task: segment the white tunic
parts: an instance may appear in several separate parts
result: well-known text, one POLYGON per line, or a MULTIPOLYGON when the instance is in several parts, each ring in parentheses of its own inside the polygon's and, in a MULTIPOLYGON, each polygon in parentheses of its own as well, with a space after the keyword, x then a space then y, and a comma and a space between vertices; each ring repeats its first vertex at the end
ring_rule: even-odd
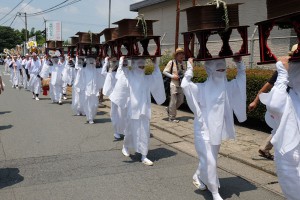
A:
POLYGON ((260 101, 267 106, 267 110, 265 118, 268 125, 273 129, 272 133, 273 137, 271 141, 275 148, 275 158, 277 173, 280 185, 285 196, 289 200, 299 200, 300 176, 300 86, 299 82, 300 76, 300 71, 299 64, 295 63, 290 63, 289 71, 290 77, 289 76, 281 61, 278 61, 276 65, 278 73, 278 77, 272 90, 268 93, 260 95, 260 101), (289 81, 292 88, 287 93, 287 85, 289 81))
POLYGON ((75 67, 77 70, 77 72, 73 86, 73 90, 72 99, 73 99, 72 106, 73 111, 77 114, 85 114, 84 110, 85 96, 85 83, 86 85, 85 76, 85 68, 83 68, 83 61, 82 59, 77 57, 76 60, 75 67), (79 63, 79 59, 81 59, 80 61, 79 63))
POLYGON ((97 113, 98 104, 98 100, 99 92, 101 86, 99 81, 100 77, 94 64, 89 63, 89 60, 86 61, 88 62, 85 71, 85 97, 84 110, 88 121, 93 120, 94 120, 95 117, 97 113))
POLYGON ((51 99, 53 102, 57 102, 61 101, 62 95, 63 80, 62 79, 63 68, 61 65, 57 64, 54 63, 53 66, 50 67, 50 71, 49 71, 51 75, 50 86, 50 95, 51 99))
POLYGON ((110 116, 111 114, 111 119, 114 129, 114 133, 119 134, 126 135, 126 131, 128 130, 128 123, 129 125, 128 116, 128 111, 129 93, 127 93, 127 96, 121 95, 119 96, 122 96, 122 98, 126 98, 128 99, 122 102, 127 102, 123 105, 121 106, 117 106, 120 105, 117 98, 118 97, 120 92, 124 92, 128 91, 129 86, 127 76, 128 70, 127 68, 123 68, 123 64, 124 58, 121 58, 119 62, 119 66, 116 75, 116 83, 112 92, 109 97, 111 101, 111 111, 110 116))
POLYGON ((28 63, 27 66, 29 71, 30 77, 29 84, 28 82, 28 87, 31 91, 32 92, 36 94, 40 94, 41 88, 41 79, 38 77, 40 72, 41 72, 42 66, 40 61, 38 58, 35 62, 32 58, 28 63))
POLYGON ((221 142, 222 140, 235 138, 235 134, 233 116, 234 112, 240 122, 247 120, 246 119, 246 80, 245 67, 243 63, 237 63, 238 71, 237 78, 229 82, 227 81, 225 72, 216 71, 219 70, 226 69, 226 65, 225 60, 215 60, 204 63, 208 74, 207 82, 194 84, 191 80, 193 73, 193 66, 188 61, 188 67, 181 85, 190 108, 194 114, 194 129, 195 147, 200 161, 197 169, 196 174, 212 193, 218 193, 218 189, 220 185, 217 173, 217 160, 221 142))
MULTIPOLYGON (((159 61, 156 62, 154 72, 150 75, 145 75, 143 70, 139 68, 134 61, 132 64, 133 70, 128 71, 127 75, 128 83, 128 87, 124 86, 119 88, 111 98, 119 107, 123 108, 127 104, 128 106, 128 110, 127 114, 128 118, 128 130, 125 136, 124 143, 125 147, 134 149, 135 151, 144 155, 148 155, 148 149, 150 137, 150 133, 151 105, 151 93, 155 100, 157 104, 162 104, 166 99, 163 82, 162 75, 158 66, 159 61), (128 99, 129 94, 129 102, 127 103, 128 99)), ((119 80, 124 81, 124 79, 118 79, 119 80)))

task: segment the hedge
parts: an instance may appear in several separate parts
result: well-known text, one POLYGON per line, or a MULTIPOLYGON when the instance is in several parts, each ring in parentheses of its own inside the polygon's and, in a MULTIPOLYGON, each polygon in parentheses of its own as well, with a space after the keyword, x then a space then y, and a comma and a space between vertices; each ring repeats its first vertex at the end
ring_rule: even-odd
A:
MULTIPOLYGON (((247 106, 254 100, 257 94, 257 93, 272 75, 274 71, 273 70, 257 69, 247 69, 246 71, 247 83, 247 106)), ((259 106, 254 111, 250 112, 247 113, 248 119, 252 119, 257 120, 264 122, 264 118, 266 110, 265 106, 263 104, 259 104, 259 106)), ((207 77, 204 67, 194 67, 194 77, 192 81, 196 83, 201 83, 205 81, 207 77)), ((229 68, 227 71, 227 76, 228 80, 232 80, 236 76, 237 72, 236 68, 229 68)), ((146 74, 151 74, 153 70, 153 66, 150 66, 146 67, 146 74)), ((160 67, 161 71, 165 68, 162 66, 160 67)))

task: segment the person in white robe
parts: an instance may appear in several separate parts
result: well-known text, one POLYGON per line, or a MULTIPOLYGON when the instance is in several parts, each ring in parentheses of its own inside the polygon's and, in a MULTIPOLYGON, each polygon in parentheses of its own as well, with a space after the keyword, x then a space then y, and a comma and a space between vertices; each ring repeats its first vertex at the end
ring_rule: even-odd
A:
POLYGON ((98 101, 99 91, 101 86, 99 81, 100 77, 97 72, 96 67, 96 59, 92 57, 88 57, 86 58, 85 79, 85 97, 84 110, 89 124, 94 124, 94 119, 97 113, 98 105, 98 101))
POLYGON ((261 102, 266 105, 267 109, 265 117, 267 123, 272 129, 272 134, 273 136, 271 142, 274 146, 275 152, 275 160, 277 173, 280 185, 285 197, 289 200, 299 200, 300 176, 300 62, 288 62, 289 57, 281 57, 276 64, 278 75, 277 80, 272 90, 268 93, 264 93, 259 96, 261 102))
POLYGON ((127 98, 127 100, 121 100, 126 103, 125 104, 121 106, 118 103, 119 99, 116 98, 120 92, 127 91, 129 86, 128 85, 127 75, 128 71, 128 61, 123 58, 125 57, 121 57, 119 61, 117 72, 115 76, 116 82, 113 90, 108 97, 111 101, 111 119, 114 130, 114 136, 115 140, 119 140, 123 139, 126 134, 128 123, 128 116, 127 112, 129 99, 129 95, 126 97, 122 96, 123 98, 127 98))
POLYGON ((51 76, 50 85, 50 96, 53 103, 57 103, 60 105, 62 105, 63 87, 63 81, 62 79, 64 67, 63 66, 59 64, 59 58, 56 56, 51 59, 53 64, 50 68, 50 78, 51 76))
MULTIPOLYGON (((153 73, 150 75, 145 75, 145 59, 140 58, 136 59, 133 59, 131 64, 132 66, 132 70, 128 70, 126 74, 127 74, 128 86, 124 83, 122 87, 118 87, 118 91, 114 93, 116 94, 110 97, 115 104, 120 107, 123 108, 126 104, 128 108, 127 112, 128 124, 127 130, 125 134, 124 142, 122 150, 123 155, 129 157, 131 149, 138 153, 142 154, 141 162, 146 165, 149 166, 153 165, 153 162, 149 159, 147 157, 150 139, 150 130, 151 108, 151 93, 157 104, 162 104, 166 99, 162 75, 159 68, 159 60, 157 57, 154 62, 155 67, 153 73)), ((125 80, 118 77, 118 81, 123 81, 125 80)))
POLYGON ((104 94, 103 96, 103 88, 105 80, 105 76, 103 75, 102 74, 103 66, 105 62, 105 61, 104 59, 103 64, 100 57, 97 57, 96 62, 96 67, 98 75, 100 78, 98 79, 99 81, 100 88, 99 93, 99 103, 98 107, 100 108, 104 108, 106 106, 103 103, 104 99, 103 98, 104 94))
POLYGON ((20 74, 21 64, 17 58, 16 54, 15 57, 14 55, 11 63, 12 65, 11 78, 12 76, 12 87, 18 89, 20 84, 20 78, 21 78, 20 74))
MULTIPOLYGON (((64 56, 60 56, 59 59, 59 65, 61 65, 64 69, 65 71, 67 67, 67 61, 66 61, 64 56)), ((67 82, 63 81, 63 92, 62 90, 63 95, 63 99, 66 100, 67 100, 67 82)))
POLYGON ((14 61, 13 57, 14 56, 10 57, 9 56, 8 62, 9 70, 10 78, 10 82, 13 83, 14 75, 14 71, 13 62, 14 64, 13 59, 14 61))
POLYGON ((27 66, 28 62, 29 64, 30 59, 29 54, 26 54, 25 57, 26 58, 22 60, 22 68, 23 72, 22 70, 23 78, 23 86, 26 91, 28 87, 28 83, 30 78, 27 66))
POLYGON ((76 58, 75 67, 76 71, 77 69, 76 77, 73 85, 72 102, 72 110, 77 114, 75 115, 79 116, 85 115, 84 107, 85 99, 85 68, 86 64, 84 61, 84 57, 78 56, 76 58))
POLYGON ((29 79, 28 87, 33 94, 33 99, 37 100, 38 102, 39 98, 38 97, 41 91, 41 78, 39 74, 41 71, 42 67, 40 59, 38 58, 36 53, 33 53, 32 55, 32 59, 28 62, 27 66, 30 76, 30 81, 29 79))
POLYGON ((44 79, 48 78, 50 74, 51 67, 53 64, 50 57, 47 54, 44 59, 43 66, 42 64, 42 69, 40 73, 41 78, 44 79))
POLYGON ((75 67, 75 62, 73 57, 68 56, 66 66, 63 73, 63 80, 66 84, 67 82, 67 86, 72 87, 72 109, 77 101, 75 97, 78 96, 77 92, 75 90, 74 84, 76 77, 78 68, 77 70, 75 67))
POLYGON ((74 83, 76 76, 77 70, 76 70, 74 61, 72 57, 68 56, 66 63, 66 65, 63 72, 63 80, 65 84, 66 82, 67 86, 68 86, 72 87, 74 83))
MULTIPOLYGON (((116 82, 117 82, 116 76, 118 68, 118 62, 116 58, 113 58, 109 59, 108 56, 105 60, 104 65, 102 71, 102 76, 106 77, 104 83, 103 90, 103 94, 108 97, 110 97, 110 96, 114 90, 116 82)), ((118 121, 119 117, 118 112, 118 107, 112 100, 111 103, 111 108, 110 113, 112 124, 114 128, 114 136, 115 140, 119 140, 122 139, 122 133, 120 133, 119 125, 118 121)))
POLYGON ((23 86, 23 78, 22 63, 23 59, 19 54, 17 58, 17 59, 19 63, 19 75, 20 73, 19 78, 19 83, 18 81, 19 85, 19 88, 23 86))
POLYGON ((226 63, 224 59, 208 61, 205 62, 205 68, 208 75, 206 82, 196 84, 191 81, 193 74, 193 59, 189 59, 187 71, 181 85, 190 108, 194 114, 194 134, 195 146, 199 159, 199 163, 198 168, 193 177, 193 183, 198 189, 205 190, 207 187, 212 194, 214 200, 222 200, 218 190, 220 186, 217 171, 217 160, 220 147, 222 140, 235 139, 235 134, 233 113, 235 114, 239 122, 244 122, 246 119, 246 79, 245 66, 240 59, 235 59, 238 70, 236 78, 228 83, 226 73, 226 63))
POLYGON ((6 56, 4 61, 5 73, 6 74, 10 73, 9 72, 9 64, 10 56, 6 56))

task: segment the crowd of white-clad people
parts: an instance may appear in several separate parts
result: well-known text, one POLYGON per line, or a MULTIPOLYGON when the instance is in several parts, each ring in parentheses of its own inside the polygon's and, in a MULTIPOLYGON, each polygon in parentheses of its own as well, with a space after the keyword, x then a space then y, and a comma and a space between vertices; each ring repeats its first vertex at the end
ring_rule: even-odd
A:
MULTIPOLYGON (((102 94, 106 95, 111 101, 111 119, 114 130, 114 139, 119 140, 124 139, 122 151, 123 156, 129 157, 131 153, 136 152, 141 154, 141 162, 148 166, 154 165, 152 161, 147 158, 150 138, 151 95, 158 105, 165 102, 166 98, 163 77, 159 67, 159 58, 151 58, 155 70, 149 75, 145 75, 146 59, 141 57, 129 58, 121 57, 120 59, 107 57, 103 60, 92 57, 70 57, 56 56, 40 58, 34 53, 21 58, 17 56, 9 57, 5 60, 6 71, 10 70, 10 78, 13 88, 17 89, 21 87, 32 92, 32 98, 38 101, 42 90, 44 95, 49 85, 49 94, 53 103, 62 104, 67 98, 67 86, 72 87, 72 108, 75 115, 85 116, 88 123, 93 125, 102 94)), ((191 58, 185 63, 183 49, 178 48, 174 54, 174 60, 169 62, 163 73, 170 78, 171 101, 169 107, 166 108, 170 123, 179 122, 176 118, 176 109, 182 104, 184 95, 190 108, 194 114, 194 129, 195 147, 199 157, 199 162, 192 180, 194 185, 201 190, 208 189, 212 194, 214 200, 222 200, 219 190, 220 186, 217 170, 218 155, 222 141, 229 139, 235 139, 234 114, 240 122, 246 121, 246 68, 241 58, 237 57, 234 59, 237 69, 237 74, 235 79, 228 81, 226 77, 226 71, 227 65, 225 59, 206 61, 204 65, 208 76, 207 80, 203 83, 193 83, 193 59, 191 58)), ((260 99, 267 107, 266 120, 269 126, 273 129, 272 133, 273 137, 271 141, 275 148, 275 159, 279 181, 284 194, 288 200, 299 200, 300 176, 300 67, 298 62, 288 62, 288 57, 281 57, 276 64, 278 76, 273 88, 269 93, 260 94, 260 99)))

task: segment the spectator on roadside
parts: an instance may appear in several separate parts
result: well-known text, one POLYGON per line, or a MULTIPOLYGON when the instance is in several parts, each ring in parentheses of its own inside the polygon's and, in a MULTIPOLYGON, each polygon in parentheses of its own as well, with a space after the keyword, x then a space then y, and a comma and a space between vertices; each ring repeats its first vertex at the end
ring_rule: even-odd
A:
MULTIPOLYGON (((275 82, 276 82, 278 74, 277 71, 275 71, 270 79, 264 85, 259 91, 255 99, 249 104, 248 109, 250 112, 256 109, 259 104, 259 95, 262 93, 266 93, 270 91, 273 87, 275 82)), ((259 151, 260 156, 264 157, 273 161, 274 157, 270 152, 270 151, 273 147, 273 145, 271 143, 272 135, 269 135, 259 148, 258 153, 259 151)))
POLYGON ((170 84, 170 99, 169 106, 165 108, 168 114, 169 120, 171 122, 173 122, 178 123, 179 121, 180 120, 176 119, 177 110, 180 106, 180 105, 184 103, 184 94, 182 88, 180 87, 181 81, 183 77, 186 70, 186 66, 183 60, 184 60, 185 56, 184 51, 182 48, 177 48, 174 55, 174 59, 170 61, 169 62, 166 66, 163 72, 163 74, 171 79, 170 84))

